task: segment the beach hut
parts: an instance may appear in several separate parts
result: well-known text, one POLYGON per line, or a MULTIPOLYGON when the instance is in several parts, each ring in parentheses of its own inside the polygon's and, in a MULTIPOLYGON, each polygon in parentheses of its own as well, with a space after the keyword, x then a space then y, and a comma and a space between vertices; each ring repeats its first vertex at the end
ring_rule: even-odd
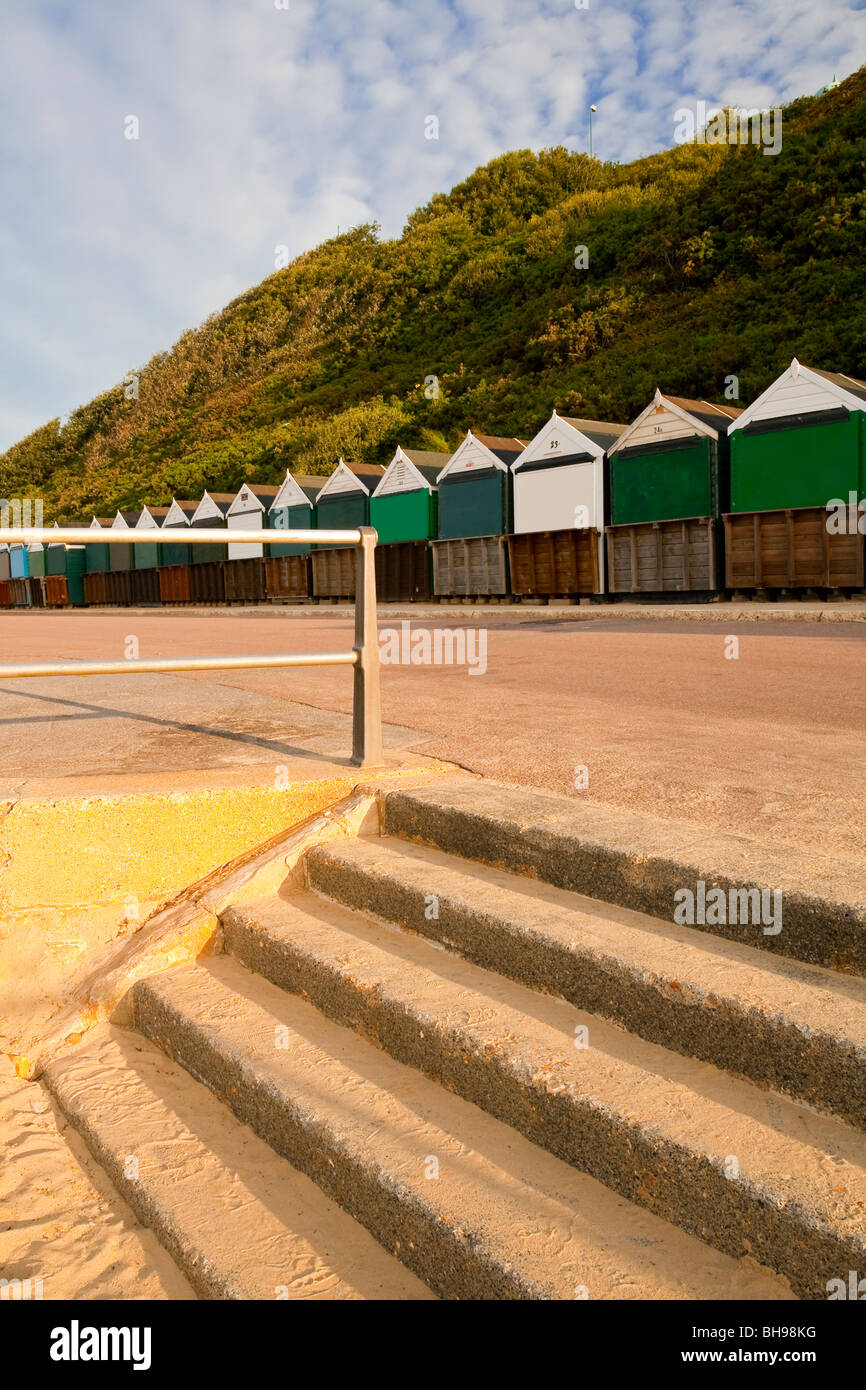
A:
POLYGON ((198 507, 198 501, 173 499, 162 523, 161 530, 163 534, 162 549, 162 563, 163 567, 189 566, 191 547, 189 537, 190 525, 198 507), (178 538, 169 540, 169 533, 179 533, 178 538))
MULTIPOLYGON (((268 546, 268 557, 265 561, 265 577, 267 597, 270 601, 281 602, 303 601, 312 597, 312 575, 311 544, 272 544, 268 546)), ((288 470, 267 517, 269 528, 279 531, 288 529, 311 530, 316 526, 316 500, 325 480, 320 476, 293 475, 288 470)))
POLYGON ((29 582, 29 554, 26 546, 19 543, 9 544, 10 586, 11 606, 23 607, 31 605, 31 596, 29 582))
MULTIPOLYGON (((87 574, 104 574, 110 569, 110 552, 111 548, 108 544, 96 543, 85 546, 85 569, 87 574)), ((99 530, 110 529, 112 525, 111 519, 101 518, 94 516, 90 522, 89 529, 99 530)))
POLYGON ((381 465, 371 464, 348 463, 341 457, 332 473, 323 482, 316 499, 316 524, 319 529, 351 529, 370 525, 370 497, 386 471, 381 465))
POLYGON ((373 493, 370 504, 370 524, 377 530, 379 544, 433 539, 438 535, 438 478, 450 457, 441 452, 406 449, 399 446, 373 493))
POLYGON ((181 604, 191 602, 190 562, 192 546, 189 539, 192 519, 199 505, 197 500, 181 500, 174 498, 162 523, 162 563, 158 571, 160 600, 164 604, 181 604), (178 535, 178 540, 169 540, 169 535, 178 535))
MULTIPOLYGON (((109 572, 116 573, 131 571, 134 567, 134 547, 130 540, 130 544, 110 544, 109 567, 109 572)), ((116 514, 111 524, 111 530, 118 530, 131 531, 135 529, 139 516, 138 510, 128 509, 119 509, 116 514)))
MULTIPOLYGON (((95 543, 84 546, 85 555, 84 601, 86 605, 104 605, 107 601, 107 579, 110 563, 110 546, 105 543, 95 543)), ((111 519, 93 516, 88 528, 97 531, 110 529, 112 525, 111 519)))
MULTIPOLYGON (((319 491, 316 502, 316 525, 318 529, 352 529, 370 525, 370 497, 386 471, 382 465, 347 463, 342 457, 319 491)), ((345 547, 322 549, 315 547, 311 556, 313 593, 316 597, 329 599, 352 598, 355 592, 355 551, 345 547)))
POLYGON ((511 530, 512 514, 511 467, 526 447, 526 440, 477 434, 470 430, 461 444, 438 475, 438 539, 502 536, 511 530))
POLYGON ((28 607, 33 604, 33 593, 30 580, 30 564, 31 556, 28 546, 24 544, 11 544, 10 549, 10 584, 14 606, 28 607))
MULTIPOLYGON (((80 606, 84 604, 84 581, 86 569, 86 547, 81 545, 67 546, 59 537, 57 542, 50 542, 45 549, 45 601, 47 606, 80 606)), ((54 530, 60 533, 69 528, 55 521, 54 530)))
POLYGON ((377 532, 377 594, 383 602, 423 601, 432 597, 432 553, 428 542, 438 534, 438 477, 450 457, 442 452, 406 449, 399 446, 373 494, 370 504, 370 522, 377 532))
POLYGON ((848 492, 855 491, 859 500, 866 491, 866 384, 852 377, 806 367, 796 360, 730 425, 731 513, 754 512, 794 508, 825 507, 831 499, 838 498, 848 502, 848 492))
POLYGON ((516 595, 543 596, 592 594, 602 592, 604 576, 605 458, 607 451, 626 429, 625 425, 562 416, 555 412, 512 465, 514 500, 514 534, 508 539, 512 590, 516 595))
MULTIPOLYGON (((277 531, 294 529, 305 530, 313 529, 316 524, 316 501, 325 481, 324 477, 293 475, 288 470, 285 479, 278 491, 268 513, 268 527, 277 531)), ((310 554, 311 548, 309 544, 273 544, 268 547, 270 556, 277 558, 310 554)))
MULTIPOLYGON (((268 528, 268 513, 280 490, 279 486, 254 483, 245 483, 234 497, 226 512, 228 530, 263 530, 268 528)), ((265 551, 263 543, 228 543, 228 557, 230 561, 253 558, 263 559, 265 551)))
MULTIPOLYGON (((226 602, 252 604, 264 602, 266 598, 264 556, 267 549, 263 543, 228 543, 228 560, 224 567, 226 602)), ((280 489, 275 484, 245 483, 233 499, 226 512, 227 530, 268 530, 268 514, 280 489)))
MULTIPOLYGON (((205 491, 190 521, 192 530, 201 529, 228 530, 227 514, 236 496, 232 493, 220 493, 205 491)), ((228 558, 228 545, 194 544, 190 548, 191 552, 190 561, 192 565, 222 563, 228 558)))
MULTIPOLYGON (((134 566, 130 574, 130 601, 137 606, 155 606, 161 602, 159 571, 164 562, 162 543, 158 541, 146 544, 136 543, 134 547, 134 566)), ((167 506, 144 506, 139 515, 134 529, 138 532, 160 532, 170 510, 167 506)))
MULTIPOLYGON (((84 601, 86 605, 104 605, 107 600, 107 585, 106 576, 109 570, 110 560, 110 545, 103 543, 95 543, 84 546, 85 577, 84 582, 84 601)), ((111 529, 111 519, 93 516, 88 529, 98 531, 111 529)))
POLYGON ((45 555, 43 543, 31 542, 26 547, 28 555, 28 578, 45 578, 45 555))
POLYGON ((586 527, 602 532, 605 520, 604 497, 604 455, 627 429, 627 425, 560 416, 555 410, 552 416, 519 456, 512 467, 514 494, 514 534, 553 531, 575 527, 586 527))
MULTIPOLYGON (((217 545, 192 543, 190 547, 190 570, 189 577, 191 602, 209 605, 222 604, 226 602, 225 588, 225 566, 228 554, 228 545, 217 545)), ((227 530, 227 514, 236 494, 205 491, 191 519, 191 530, 204 529, 227 530)))
POLYGON ((727 507, 729 492, 728 426, 741 414, 740 408, 663 394, 657 389, 653 399, 608 450, 610 523, 607 532, 608 591, 613 592, 657 593, 662 592, 716 593, 722 583, 720 515, 727 507))
MULTIPOLYGON (((128 606, 131 602, 131 584, 130 575, 134 567, 134 545, 130 542, 109 545, 109 563, 105 581, 105 602, 113 606, 128 606)), ((110 529, 130 533, 134 530, 139 514, 138 510, 126 509, 119 509, 112 522, 110 529)))
POLYGON ((27 579, 30 573, 29 564, 29 554, 27 546, 20 544, 12 544, 9 549, 10 561, 10 579, 27 579))
POLYGON ((850 376, 804 366, 797 359, 730 425, 731 477, 730 511, 725 517, 726 583, 730 589, 860 589, 864 582, 864 539, 859 530, 858 504, 866 494, 866 383, 850 376))
POLYGON ((504 537, 512 525, 512 482, 511 467, 526 447, 526 441, 516 438, 482 435, 470 431, 438 476, 438 539, 431 541, 435 593, 441 597, 504 596, 509 592, 507 546, 504 537))
MULTIPOLYGON (((156 570, 163 564, 163 548, 160 542, 144 544, 137 543, 134 548, 134 570, 156 570)), ((170 508, 166 506, 144 506, 141 511, 134 526, 137 531, 160 532, 168 516, 170 508)))

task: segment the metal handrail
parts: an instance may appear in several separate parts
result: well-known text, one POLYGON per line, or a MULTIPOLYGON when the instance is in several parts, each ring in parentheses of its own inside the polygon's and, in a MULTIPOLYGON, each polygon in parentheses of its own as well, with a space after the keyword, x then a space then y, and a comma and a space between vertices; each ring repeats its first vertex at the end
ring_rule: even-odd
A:
MULTIPOLYGON (((352 764, 362 768, 382 764, 383 752, 375 571, 376 530, 367 526, 352 530, 297 530, 293 529, 251 530, 180 527, 168 529, 190 535, 190 544, 286 544, 347 545, 356 547, 355 631, 353 648, 347 652, 309 653, 71 663, 0 664, 0 678, 81 675, 108 675, 206 670, 235 670, 323 665, 350 665, 354 668, 352 764)), ((68 546, 95 544, 157 544, 152 537, 166 535, 164 528, 90 528, 0 527, 0 545, 57 544, 68 546)))
POLYGON ((0 527, 0 543, 19 544, 41 543, 60 544, 65 546, 91 543, 102 544, 158 544, 154 537, 165 537, 172 533, 166 544, 184 544, 175 537, 189 534, 190 543, 229 544, 261 543, 272 544, 361 545, 362 533, 373 528, 342 530, 308 530, 298 529, 240 530, 179 526, 166 528, 108 527, 99 529, 91 527, 0 527))

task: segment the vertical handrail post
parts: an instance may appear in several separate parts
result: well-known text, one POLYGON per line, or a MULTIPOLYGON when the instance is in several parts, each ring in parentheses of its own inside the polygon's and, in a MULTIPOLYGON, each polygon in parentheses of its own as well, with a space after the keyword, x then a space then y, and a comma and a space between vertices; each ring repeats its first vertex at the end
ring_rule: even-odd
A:
POLYGON ((357 658, 354 671, 353 714, 353 745, 352 764, 361 767, 382 765, 383 753, 375 561, 376 531, 369 527, 360 527, 361 543, 356 549, 355 622, 354 650, 357 658))

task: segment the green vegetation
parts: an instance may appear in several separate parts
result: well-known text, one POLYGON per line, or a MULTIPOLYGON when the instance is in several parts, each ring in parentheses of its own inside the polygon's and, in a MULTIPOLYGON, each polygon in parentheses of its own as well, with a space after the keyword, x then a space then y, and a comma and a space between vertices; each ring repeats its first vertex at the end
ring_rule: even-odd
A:
POLYGON ((374 226, 361 226, 297 258, 141 368, 138 400, 127 400, 121 384, 77 410, 63 428, 53 420, 0 456, 0 496, 43 495, 50 516, 72 521, 130 506, 239 488, 242 480, 279 481, 287 466, 304 473, 329 472, 338 454, 361 461, 385 461, 396 444, 433 449, 455 445, 467 427, 528 439, 556 406, 566 413, 628 422, 656 389, 722 401, 726 375, 739 377, 741 404, 755 398, 795 355, 808 364, 866 376, 866 68, 823 96, 798 100, 785 110, 782 153, 772 158, 754 146, 681 146, 627 165, 604 164, 561 148, 505 154, 411 216, 401 239, 381 241, 374 226), (589 268, 575 269, 575 247, 589 248, 589 268), (437 376, 439 399, 425 396, 424 379, 437 376))

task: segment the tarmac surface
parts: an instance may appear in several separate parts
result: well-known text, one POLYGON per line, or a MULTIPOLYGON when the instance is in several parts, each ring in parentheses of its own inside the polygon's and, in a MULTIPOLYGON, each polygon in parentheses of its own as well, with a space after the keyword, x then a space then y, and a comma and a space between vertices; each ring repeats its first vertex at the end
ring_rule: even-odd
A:
MULTIPOLYGON (((503 782, 599 801, 842 856, 866 864, 866 814, 862 750, 866 713, 866 605, 847 604, 741 612, 732 604, 682 612, 591 609, 443 607, 379 611, 397 662, 381 669, 386 746, 452 762, 503 782), (400 656, 436 654, 436 632, 467 629, 473 665, 401 664, 400 656)), ((294 758, 349 758, 352 678, 348 667, 0 681, 0 776, 4 782, 129 772, 166 773, 272 767, 294 758)), ((339 650, 353 645, 352 617, 348 608, 241 609, 0 613, 0 662, 125 658, 135 637, 140 657, 339 650)))

